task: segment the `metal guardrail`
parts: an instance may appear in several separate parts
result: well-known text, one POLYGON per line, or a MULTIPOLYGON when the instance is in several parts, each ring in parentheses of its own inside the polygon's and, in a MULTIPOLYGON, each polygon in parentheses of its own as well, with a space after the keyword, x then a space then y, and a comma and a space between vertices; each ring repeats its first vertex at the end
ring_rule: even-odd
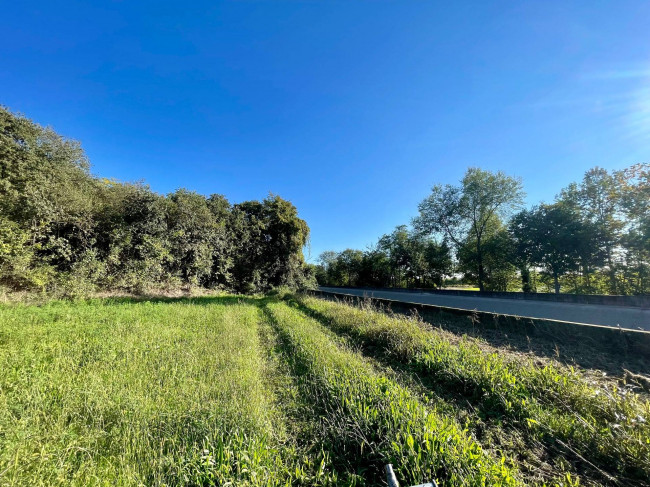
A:
POLYGON ((319 288, 344 289, 349 289, 373 291, 404 292, 411 292, 453 296, 476 297, 555 302, 579 304, 589 304, 628 307, 636 307, 644 309, 650 308, 650 295, 607 295, 555 293, 534 293, 512 292, 482 291, 456 290, 420 288, 384 288, 340 286, 319 286, 319 288))
POLYGON ((616 350, 620 353, 629 353, 646 355, 650 354, 650 331, 646 331, 580 323, 541 318, 534 318, 463 309, 427 304, 397 301, 383 298, 365 297, 333 291, 318 290, 309 292, 311 295, 328 299, 347 301, 353 304, 369 301, 391 311, 409 314, 415 311, 426 320, 433 316, 443 313, 470 318, 472 326, 479 326, 511 332, 523 333, 531 337, 540 336, 565 341, 581 341, 586 340, 593 346, 599 347, 608 352, 616 350))

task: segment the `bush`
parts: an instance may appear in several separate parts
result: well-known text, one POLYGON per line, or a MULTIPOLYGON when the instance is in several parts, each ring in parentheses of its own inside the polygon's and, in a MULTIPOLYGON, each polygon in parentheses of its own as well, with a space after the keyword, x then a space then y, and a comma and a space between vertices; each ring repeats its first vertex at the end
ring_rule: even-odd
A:
POLYGON ((30 245, 31 241, 31 236, 29 232, 23 229, 18 224, 0 216, 0 284, 14 290, 32 290, 37 289, 44 290, 51 281, 54 273, 53 269, 49 266, 39 262, 34 253, 35 247, 30 245))

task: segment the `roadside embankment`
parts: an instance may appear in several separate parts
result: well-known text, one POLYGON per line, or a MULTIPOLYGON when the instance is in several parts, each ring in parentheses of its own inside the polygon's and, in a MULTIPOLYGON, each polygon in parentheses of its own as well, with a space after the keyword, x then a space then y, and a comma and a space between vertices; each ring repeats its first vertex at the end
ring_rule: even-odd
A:
POLYGON ((377 306, 396 313, 417 314, 427 321, 435 322, 445 317, 454 317, 465 323, 469 330, 478 327, 485 329, 492 329, 507 333, 516 333, 531 338, 539 337, 563 343, 571 343, 587 345, 597 350, 602 350, 608 353, 639 354, 650 357, 650 332, 557 320, 525 317, 434 305, 400 301, 389 299, 357 296, 341 292, 324 291, 318 290, 310 293, 329 299, 347 300, 353 303, 370 302, 377 306))

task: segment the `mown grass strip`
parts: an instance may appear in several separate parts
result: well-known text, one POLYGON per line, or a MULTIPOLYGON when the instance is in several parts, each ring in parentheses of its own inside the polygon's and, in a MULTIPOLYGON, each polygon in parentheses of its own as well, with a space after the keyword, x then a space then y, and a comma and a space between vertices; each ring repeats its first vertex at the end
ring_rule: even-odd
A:
POLYGON ((276 435, 287 450, 291 450, 296 461, 288 476, 291 485, 322 486, 349 485, 339 473, 331 459, 338 455, 321 442, 318 415, 307 394, 302 394, 300 378, 294 375, 290 366, 292 358, 275 332, 262 308, 266 300, 260 300, 260 312, 261 316, 259 328, 260 338, 266 362, 264 377, 265 382, 273 394, 272 400, 274 412, 276 417, 274 421, 276 435))
POLYGON ((291 485, 295 464, 290 451, 278 444, 268 392, 262 379, 264 364, 257 333, 259 315, 257 307, 234 298, 217 298, 197 304, 187 300, 172 302, 138 302, 99 300, 82 303, 52 303, 42 307, 10 306, 0 307, 0 485, 223 485, 268 486, 291 485))
POLYGON ((369 363, 353 352, 338 347, 324 332, 319 323, 283 303, 269 303, 269 314, 282 338, 290 345, 295 360, 301 364, 303 373, 310 387, 312 399, 319 404, 328 423, 329 435, 326 441, 332 442, 342 453, 356 459, 359 470, 368 469, 365 479, 376 480, 383 464, 392 462, 404 484, 415 484, 434 477, 441 485, 452 486, 518 485, 515 472, 505 458, 494 460, 451 419, 440 414, 434 409, 426 408, 409 390, 378 374, 369 363))
POLYGON ((369 308, 361 309, 344 304, 304 296, 300 301, 308 310, 337 331, 346 333, 359 343, 380 347, 398 360, 407 363, 445 389, 470 400, 484 415, 511 419, 513 424, 568 453, 609 482, 619 481, 647 486, 650 475, 650 430, 646 421, 650 416, 650 404, 626 388, 606 387, 593 383, 575 369, 551 365, 541 368, 532 363, 510 360, 496 353, 485 353, 472 339, 453 343, 418 320, 391 316, 369 308))

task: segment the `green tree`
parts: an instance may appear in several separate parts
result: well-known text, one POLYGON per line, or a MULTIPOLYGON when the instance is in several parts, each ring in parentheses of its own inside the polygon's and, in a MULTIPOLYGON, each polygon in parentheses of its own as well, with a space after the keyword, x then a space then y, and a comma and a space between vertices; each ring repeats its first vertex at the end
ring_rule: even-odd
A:
POLYGON ((338 265, 338 257, 339 253, 334 251, 323 251, 318 258, 319 265, 322 269, 325 276, 324 281, 318 283, 325 285, 342 285, 342 274, 338 265))
POLYGON ((298 210, 291 202, 276 195, 269 195, 263 202, 265 221, 265 229, 264 240, 268 282, 270 286, 287 285, 291 287, 301 287, 312 284, 305 281, 305 265, 303 249, 309 240, 309 228, 306 222, 298 216, 298 210))
POLYGON ((621 193, 621 210, 625 217, 625 230, 621 244, 623 248, 625 262, 624 271, 624 281, 625 291, 638 294, 650 293, 650 163, 644 163, 635 165, 615 173, 621 193))
POLYGON ((300 219, 294 205, 278 196, 272 194, 262 202, 252 201, 234 205, 231 217, 231 228, 236 248, 236 256, 233 266, 234 287, 241 290, 265 290, 272 286, 284 285, 301 287, 314 284, 306 282, 304 257, 302 251, 309 238, 309 228, 304 220, 300 219))
POLYGON ((471 239, 475 246, 476 277, 481 291, 485 290, 484 239, 490 221, 496 216, 504 222, 522 204, 524 195, 520 180, 506 175, 501 172, 494 173, 476 168, 469 168, 461 181, 461 186, 444 185, 436 185, 429 196, 419 204, 419 215, 414 221, 414 225, 418 231, 428 234, 433 233, 442 234, 456 245, 457 252, 471 239))
POLYGON ((374 287, 389 287, 391 280, 391 267, 389 255, 384 251, 375 245, 367 249, 363 254, 363 259, 360 272, 360 285, 374 287))
POLYGON ((555 293, 560 293, 560 278, 568 272, 579 269, 581 256, 585 252, 581 249, 585 244, 585 227, 575 206, 560 202, 550 205, 543 204, 530 210, 525 210, 515 215, 510 224, 510 231, 513 236, 518 256, 530 265, 542 267, 553 279, 555 293))
POLYGON ((607 265, 608 284, 607 290, 610 294, 619 292, 616 275, 616 251, 620 244, 621 238, 621 231, 624 226, 621 216, 620 206, 621 194, 619 181, 613 174, 609 174, 605 169, 596 167, 587 171, 579 184, 573 183, 563 190, 558 199, 568 205, 573 205, 579 208, 580 217, 585 223, 585 230, 589 229, 591 233, 588 237, 593 245, 588 246, 592 254, 583 256, 585 286, 587 290, 591 290, 590 281, 591 271, 600 266, 601 262, 607 265))
POLYGON ((327 274, 324 267, 319 264, 307 264, 309 271, 314 277, 318 286, 327 286, 329 283, 327 274))
MULTIPOLYGON (((482 240, 483 281, 485 290, 494 291, 508 291, 515 279, 517 270, 515 263, 514 242, 504 225, 499 221, 498 217, 493 216, 491 220, 486 224, 482 240)), ((473 280, 477 280, 478 258, 477 247, 474 234, 470 233, 458 252, 458 270, 462 271, 466 276, 473 280)))
POLYGON ((88 161, 79 143, 61 136, 49 128, 44 128, 22 116, 14 114, 0 106, 0 213, 28 233, 33 252, 43 265, 51 265, 60 273, 70 272, 77 262, 86 259, 95 242, 94 230, 99 190, 97 180, 90 175, 88 161))
POLYGON ((103 181, 104 187, 101 211, 97 217, 98 223, 96 227, 96 245, 101 259, 105 260, 108 267, 104 286, 138 292, 142 292, 169 280, 172 257, 167 221, 168 202, 166 198, 151 191, 149 187, 142 184, 119 183, 114 181, 103 181))
POLYGON ((451 250, 445 241, 439 243, 433 239, 426 240, 424 251, 424 256, 426 264, 426 268, 425 273, 426 279, 423 287, 427 287, 430 283, 436 287, 441 287, 445 277, 451 274, 453 265, 451 254, 451 250))
POLYGON ((338 254, 337 259, 344 278, 343 285, 354 286, 359 286, 359 279, 362 267, 363 257, 363 251, 352 249, 346 249, 338 254))
POLYGON ((262 202, 252 201, 233 206, 221 195, 204 196, 182 188, 167 196, 158 195, 142 184, 130 184, 92 176, 89 163, 79 144, 0 106, 0 233, 4 240, 0 252, 0 282, 15 288, 29 286, 65 289, 66 294, 77 295, 99 286, 137 291, 163 284, 175 284, 213 286, 255 291, 278 285, 307 286, 313 282, 313 276, 307 273, 301 250, 308 240, 309 229, 290 202, 272 194, 262 202))
POLYGON ((400 225, 390 234, 383 235, 378 242, 378 247, 386 253, 388 257, 391 274, 391 286, 395 287, 408 286, 408 281, 409 275, 407 275, 411 265, 412 257, 412 252, 411 243, 409 240, 409 233, 406 225, 400 225))
POLYGON ((211 243, 212 259, 212 268, 209 278, 206 282, 209 286, 214 287, 216 286, 228 289, 232 286, 232 276, 231 272, 236 255, 235 254, 236 244, 233 242, 232 233, 229 226, 232 207, 224 195, 212 194, 207 200, 207 204, 213 218, 214 223, 213 232, 211 243))
POLYGON ((40 263, 34 252, 35 248, 31 244, 31 236, 29 232, 23 229, 17 224, 0 215, 0 284, 12 289, 29 289, 35 287, 44 289, 52 277, 53 269, 49 266, 40 263))
POLYGON ((203 195, 183 189, 180 189, 168 196, 167 225, 170 237, 172 259, 170 263, 170 270, 172 274, 178 276, 188 286, 201 284, 209 277, 213 263, 212 246, 215 236, 217 226, 206 199, 203 195))

